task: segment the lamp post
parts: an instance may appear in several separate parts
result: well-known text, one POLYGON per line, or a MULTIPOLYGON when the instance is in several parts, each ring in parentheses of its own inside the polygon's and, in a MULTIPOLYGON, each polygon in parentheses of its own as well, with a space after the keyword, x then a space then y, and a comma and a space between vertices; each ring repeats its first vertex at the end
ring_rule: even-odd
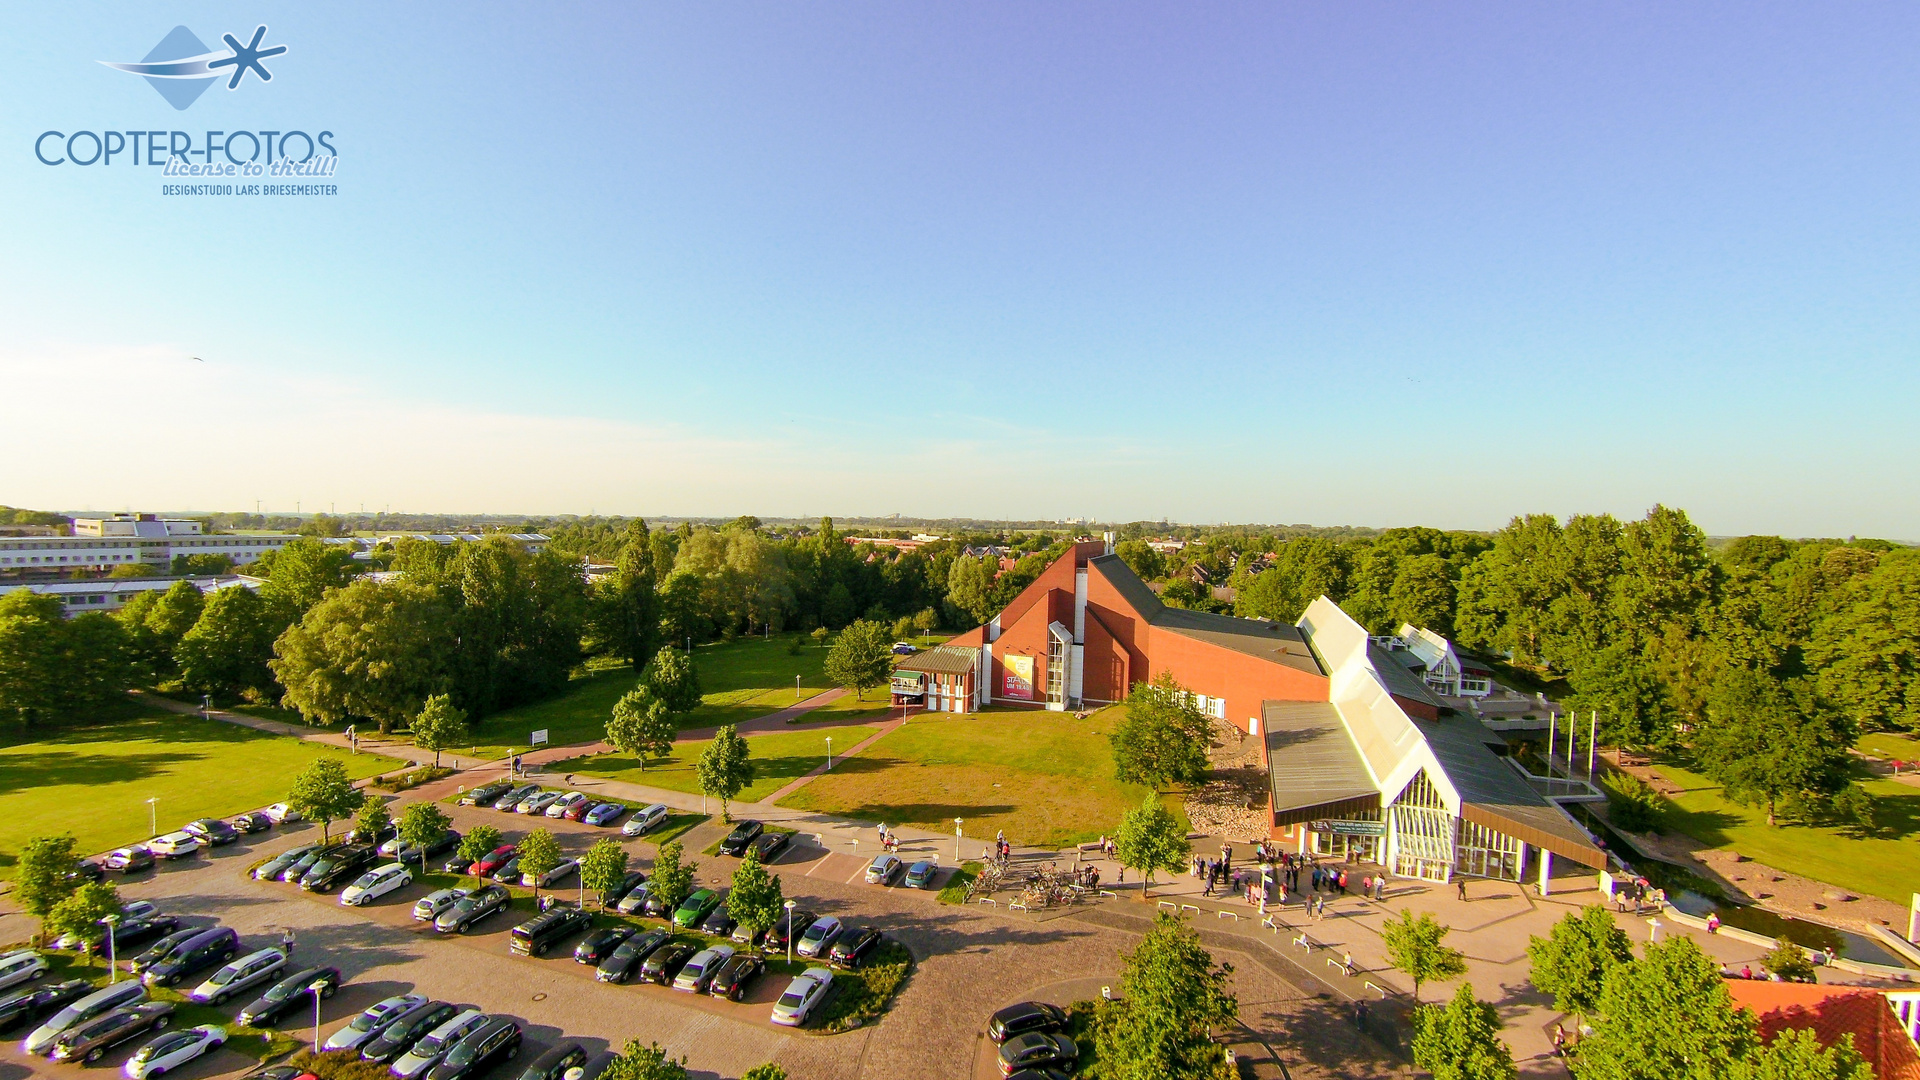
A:
POLYGON ((793 943, 792 938, 792 914, 796 904, 794 900, 786 900, 783 905, 787 919, 787 932, 786 937, 787 941, 788 963, 792 962, 793 943))
POLYGON ((796 691, 796 703, 801 700, 801 675, 795 675, 796 691))
POLYGON ((957 817, 954 819, 956 844, 955 851, 955 859, 956 867, 961 861, 961 850, 962 830, 963 820, 957 817))
POLYGON ((146 801, 150 809, 150 836, 158 836, 157 825, 157 797, 150 797, 146 801))
POLYGON ((110 985, 117 983, 117 959, 115 933, 118 924, 121 920, 121 916, 117 914, 110 914, 98 921, 107 927, 106 937, 110 960, 110 985))
POLYGON ((830 772, 832 761, 831 752, 832 736, 827 736, 825 740, 827 747, 827 759, 826 768, 830 772))
POLYGON ((318 1055, 321 1051, 320 1031, 321 1021, 321 1004, 323 991, 326 987, 325 979, 318 979, 308 985, 314 1004, 314 1054, 318 1055))

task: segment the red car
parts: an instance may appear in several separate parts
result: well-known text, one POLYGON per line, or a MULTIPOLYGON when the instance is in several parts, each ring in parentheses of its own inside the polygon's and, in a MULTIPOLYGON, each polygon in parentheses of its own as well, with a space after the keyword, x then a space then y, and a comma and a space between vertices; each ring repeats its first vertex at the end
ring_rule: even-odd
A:
POLYGON ((563 816, 565 820, 581 822, 596 806, 600 805, 599 801, 592 799, 583 799, 569 807, 563 816))
POLYGON ((471 867, 470 872, 478 877, 486 877, 497 871, 516 855, 517 849, 514 845, 503 845, 492 852, 471 867))

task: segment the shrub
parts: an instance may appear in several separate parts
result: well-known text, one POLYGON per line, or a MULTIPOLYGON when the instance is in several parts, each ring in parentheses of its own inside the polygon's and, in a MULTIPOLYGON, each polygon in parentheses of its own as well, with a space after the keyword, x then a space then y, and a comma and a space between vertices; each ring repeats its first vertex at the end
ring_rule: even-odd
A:
POLYGON ((358 1052, 353 1050, 328 1051, 316 1056, 309 1050, 302 1050, 294 1055, 287 1063, 324 1080, 391 1080, 391 1075, 385 1066, 360 1060, 358 1052))
POLYGON ((443 767, 422 766, 408 771, 379 778, 371 782, 371 786, 397 793, 437 780, 453 775, 455 770, 443 767))
POLYGON ((954 873, 947 884, 937 896, 940 903, 953 905, 964 904, 970 886, 983 868, 983 864, 975 859, 964 863, 954 873))
POLYGON ((888 1007, 912 969, 913 959, 909 950, 898 942, 888 941, 879 946, 860 969, 835 975, 833 995, 821 1015, 820 1032, 835 1033, 851 1030, 879 1017, 888 1007))
POLYGON ((1614 826, 1626 832, 1641 833, 1660 831, 1664 816, 1664 801, 1650 786, 1638 778, 1625 773, 1609 773, 1601 779, 1608 796, 1608 816, 1614 826))
POLYGON ((1813 982, 1816 978, 1815 968, 1805 951, 1794 943, 1782 940, 1761 960, 1764 967, 1788 982, 1813 982))

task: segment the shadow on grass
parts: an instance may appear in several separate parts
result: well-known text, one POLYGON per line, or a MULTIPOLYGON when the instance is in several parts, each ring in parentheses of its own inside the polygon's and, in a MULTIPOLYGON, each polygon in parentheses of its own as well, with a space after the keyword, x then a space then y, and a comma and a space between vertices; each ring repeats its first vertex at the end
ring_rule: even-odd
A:
POLYGON ((957 817, 961 819, 1013 813, 1018 807, 1007 804, 904 802, 896 803, 883 803, 871 802, 856 806, 834 809, 833 814, 861 820, 882 821, 949 821, 957 817))
POLYGON ((29 788, 64 785, 94 785, 143 780, 189 763, 205 759, 208 755, 195 753, 91 754, 51 748, 31 755, 0 755, 0 792, 25 790, 29 788))

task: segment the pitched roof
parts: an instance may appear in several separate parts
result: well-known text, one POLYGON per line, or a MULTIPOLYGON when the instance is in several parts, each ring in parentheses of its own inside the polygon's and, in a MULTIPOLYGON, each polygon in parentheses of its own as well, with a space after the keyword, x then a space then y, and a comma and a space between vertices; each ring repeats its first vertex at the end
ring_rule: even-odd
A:
POLYGON ((1920 1054, 1881 991, 1855 986, 1807 984, 1735 979, 1725 982, 1736 1006, 1749 1008, 1756 1014, 1762 1039, 1770 1041, 1786 1029, 1810 1029, 1823 1046, 1832 1047, 1846 1034, 1852 1034, 1855 1050, 1873 1067, 1877 1080, 1920 1080, 1920 1054))
POLYGON ((1389 692, 1395 696, 1425 704, 1437 709, 1443 705, 1423 680, 1390 653, 1369 641, 1367 645, 1368 657, 1387 685, 1389 692))
POLYGON ((1415 725, 1461 798, 1460 817, 1596 868, 1606 867, 1606 854, 1570 815, 1538 794, 1508 763, 1492 753, 1485 741, 1491 732, 1476 720, 1456 717, 1437 721, 1414 720, 1415 725))
POLYGON ((963 674, 974 670, 978 663, 979 653, 974 649, 940 645, 922 652, 901 658, 896 665, 896 670, 901 670, 948 674, 963 674))
POLYGON ((1378 808, 1379 793, 1334 704, 1324 702, 1264 701, 1262 715, 1275 820, 1279 825, 1344 813, 1351 808, 1334 804, 1351 803, 1353 808, 1378 808))
POLYGON ((1324 674, 1299 630, 1293 625, 1166 606, 1117 555, 1104 555, 1091 558, 1088 565, 1097 569, 1141 619, 1153 627, 1315 675, 1324 674))

